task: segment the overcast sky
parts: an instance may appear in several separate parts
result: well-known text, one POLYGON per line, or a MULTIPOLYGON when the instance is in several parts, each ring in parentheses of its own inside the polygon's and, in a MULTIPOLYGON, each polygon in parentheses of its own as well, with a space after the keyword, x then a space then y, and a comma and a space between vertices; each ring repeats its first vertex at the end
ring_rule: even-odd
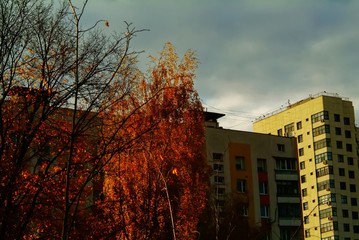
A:
POLYGON ((87 7, 86 19, 94 22, 99 19, 108 19, 110 23, 110 30, 121 32, 125 30, 124 21, 131 22, 136 29, 147 29, 151 31, 139 33, 131 46, 136 50, 145 50, 141 57, 141 64, 146 65, 147 55, 156 55, 168 41, 174 44, 180 57, 188 48, 196 51, 200 63, 197 73, 196 88, 207 110, 227 114, 220 122, 223 127, 242 130, 252 130, 252 122, 255 118, 285 106, 288 102, 293 103, 314 94, 324 91, 347 97, 353 102, 358 120, 359 105, 359 1, 354 0, 200 0, 90 0, 87 7))

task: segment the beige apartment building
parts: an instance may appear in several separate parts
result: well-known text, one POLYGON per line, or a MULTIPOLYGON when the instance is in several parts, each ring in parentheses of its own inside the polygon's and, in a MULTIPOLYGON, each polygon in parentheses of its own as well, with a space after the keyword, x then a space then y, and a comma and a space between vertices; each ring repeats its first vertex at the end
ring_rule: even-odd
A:
MULTIPOLYGON (((299 179, 298 170, 297 147, 295 138, 249 132, 224 129, 219 126, 217 119, 225 115, 222 114, 206 112, 206 150, 208 162, 213 168, 213 173, 211 180, 214 196, 216 200, 218 210, 221 211, 225 198, 229 194, 234 194, 242 199, 244 205, 241 213, 248 221, 250 226, 262 226, 267 232, 267 239, 272 239, 295 240, 300 239, 302 232, 301 228, 299 179)), ((230 239, 240 239, 235 237, 230 239)))
POLYGON ((358 148, 353 106, 351 101, 338 95, 323 92, 290 105, 256 120, 253 125, 254 131, 256 132, 281 136, 294 136, 297 140, 301 190, 303 233, 305 239, 339 240, 354 240, 359 239, 359 180, 358 148))

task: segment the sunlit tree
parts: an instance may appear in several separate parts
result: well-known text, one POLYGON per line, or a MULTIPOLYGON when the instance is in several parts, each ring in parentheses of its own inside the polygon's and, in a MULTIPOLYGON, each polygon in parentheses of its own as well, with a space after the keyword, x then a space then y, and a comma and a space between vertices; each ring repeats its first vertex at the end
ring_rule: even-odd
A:
MULTIPOLYGON (((133 143, 135 147, 116 153, 111 162, 106 169, 106 188, 103 208, 107 219, 111 220, 105 223, 116 237, 122 239, 195 239, 198 220, 201 212, 205 205, 205 196, 208 184, 208 173, 202 149, 204 142, 203 114, 201 105, 196 92, 193 88, 194 73, 197 63, 192 51, 187 52, 180 62, 172 45, 167 44, 158 59, 154 58, 147 76, 140 84, 139 93, 143 95, 142 102, 138 104, 148 103, 138 113, 137 117, 128 123, 132 126, 124 128, 119 132, 120 142, 123 136, 138 136, 140 132, 148 131, 133 143)), ((117 112, 113 111, 114 116, 107 115, 111 118, 116 118, 117 112)))
POLYGON ((191 239, 198 220, 198 215, 203 207, 207 176, 201 149, 203 142, 202 108, 193 85, 194 74, 197 62, 192 52, 187 53, 179 64, 174 48, 168 43, 158 59, 154 59, 148 74, 142 74, 136 67, 138 53, 130 50, 130 42, 138 31, 127 23, 123 34, 104 34, 110 23, 101 19, 88 29, 83 29, 81 22, 87 2, 77 7, 69 0, 56 7, 47 1, 25 0, 7 0, 0 3, 0 239, 81 239, 85 238, 166 239, 170 236, 180 239, 191 239))

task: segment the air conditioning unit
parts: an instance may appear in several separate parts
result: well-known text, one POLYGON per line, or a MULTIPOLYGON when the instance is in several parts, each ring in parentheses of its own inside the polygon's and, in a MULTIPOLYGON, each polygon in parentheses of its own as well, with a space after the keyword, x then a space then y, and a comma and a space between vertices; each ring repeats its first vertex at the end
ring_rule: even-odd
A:
POLYGON ((320 121, 324 123, 326 121, 323 119, 320 121))
POLYGON ((328 220, 333 220, 333 216, 328 216, 328 220))
POLYGON ((328 163, 327 160, 324 160, 323 163, 325 165, 329 164, 328 163))
POLYGON ((325 189, 327 190, 325 191, 331 191, 330 187, 329 187, 325 189))
POLYGON ((332 205, 331 201, 328 201, 327 204, 328 206, 332 205))

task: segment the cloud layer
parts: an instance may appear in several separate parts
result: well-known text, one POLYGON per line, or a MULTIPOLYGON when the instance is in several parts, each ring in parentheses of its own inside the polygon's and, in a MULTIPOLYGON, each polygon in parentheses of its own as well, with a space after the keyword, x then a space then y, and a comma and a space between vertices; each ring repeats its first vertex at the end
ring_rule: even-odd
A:
POLYGON ((146 61, 146 55, 155 54, 161 50, 165 42, 170 41, 176 46, 179 54, 183 54, 187 49, 195 50, 201 63, 198 70, 196 87, 205 105, 209 110, 223 112, 227 114, 222 123, 223 127, 231 127, 235 129, 250 130, 254 118, 281 107, 289 101, 293 103, 316 93, 324 91, 336 93, 345 97, 349 97, 355 106, 355 110, 359 114, 359 83, 357 79, 359 75, 359 1, 341 0, 296 0, 292 1, 282 0, 265 1, 259 0, 180 0, 103 0, 89 2, 87 10, 86 21, 95 21, 99 19, 109 19, 111 30, 123 31, 124 21, 131 22, 138 29, 150 29, 149 32, 140 33, 133 42, 133 47, 137 50, 145 50, 142 61, 146 61))

